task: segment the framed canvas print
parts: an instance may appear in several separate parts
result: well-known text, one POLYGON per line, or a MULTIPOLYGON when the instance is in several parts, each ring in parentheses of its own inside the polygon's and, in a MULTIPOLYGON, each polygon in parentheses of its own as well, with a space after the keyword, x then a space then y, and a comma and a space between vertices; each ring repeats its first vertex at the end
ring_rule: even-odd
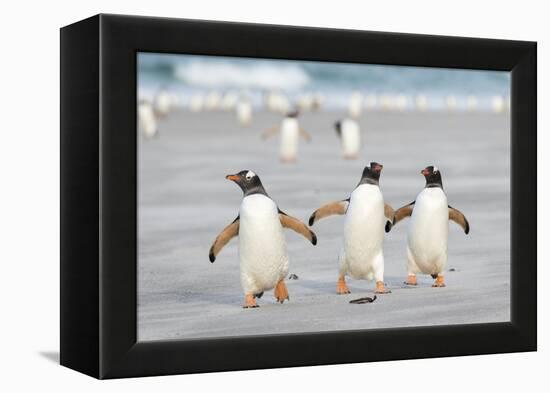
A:
POLYGON ((106 15, 101 15, 61 28, 61 364, 97 378, 108 378, 499 353, 536 350, 536 43, 527 42, 106 15))

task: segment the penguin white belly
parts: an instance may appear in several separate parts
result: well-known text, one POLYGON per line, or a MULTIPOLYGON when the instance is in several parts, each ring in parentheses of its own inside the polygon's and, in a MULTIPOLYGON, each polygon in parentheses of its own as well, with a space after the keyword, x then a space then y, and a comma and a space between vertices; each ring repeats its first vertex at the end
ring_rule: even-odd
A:
POLYGON ((344 229, 344 249, 343 247, 345 269, 350 276, 357 279, 376 279, 381 281, 380 275, 383 276, 383 257, 382 248, 384 237, 384 203, 382 194, 378 186, 369 184, 363 184, 356 188, 351 195, 350 203, 346 215, 344 229))
POLYGON ((239 246, 241 277, 241 283, 245 294, 256 294, 275 287, 278 281, 284 278, 288 272, 288 258, 286 244, 276 204, 269 198, 260 194, 256 194, 244 197, 240 209, 239 246))
POLYGON ((141 103, 138 107, 138 123, 144 135, 149 138, 155 136, 157 130, 157 126, 155 117, 153 109, 151 105, 147 103, 141 103))
POLYGON ((170 112, 171 108, 171 100, 172 102, 170 95, 166 92, 162 92, 157 95, 155 103, 156 105, 156 109, 160 115, 164 116, 168 114, 170 112))
POLYGON ((286 161, 294 161, 296 158, 298 147, 299 131, 299 127, 297 119, 293 118, 287 118, 282 121, 281 128, 281 133, 280 156, 281 160, 286 161))
POLYGON ((237 105, 236 111, 238 120, 241 125, 245 126, 249 124, 251 124, 250 123, 252 119, 252 108, 250 103, 246 102, 239 102, 237 105))
POLYGON ((342 155, 346 158, 356 158, 358 155, 360 147, 360 135, 359 126, 357 122, 347 119, 342 124, 341 136, 342 144, 342 155))
POLYGON ((433 188, 425 188, 418 196, 415 203, 408 230, 408 245, 409 259, 412 259, 416 266, 409 266, 409 273, 414 273, 421 272, 427 274, 436 274, 442 272, 445 268, 447 257, 448 227, 448 209, 447 198, 443 190, 437 186, 433 188))

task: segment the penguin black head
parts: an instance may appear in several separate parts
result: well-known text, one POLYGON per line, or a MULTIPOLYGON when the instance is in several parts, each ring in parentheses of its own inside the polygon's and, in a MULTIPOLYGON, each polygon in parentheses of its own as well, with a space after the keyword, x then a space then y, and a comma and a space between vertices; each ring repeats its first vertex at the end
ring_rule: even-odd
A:
POLYGON ((378 185, 381 172, 384 166, 376 162, 370 162, 370 166, 366 166, 363 171, 361 179, 358 185, 365 184, 373 184, 378 185))
POLYGON ((343 121, 339 120, 334 123, 334 127, 338 136, 341 137, 341 130, 342 122, 343 121))
POLYGON ((253 171, 247 170, 243 170, 233 175, 227 175, 226 179, 230 180, 236 183, 242 189, 244 196, 255 194, 262 194, 268 196, 264 188, 258 175, 256 175, 253 171))
POLYGON ((286 117, 291 118, 297 118, 299 115, 299 110, 297 109, 292 109, 286 113, 286 117))
POLYGON ((443 188, 441 174, 439 170, 436 166, 428 166, 422 170, 421 173, 424 176, 426 180, 426 188, 438 187, 443 188))

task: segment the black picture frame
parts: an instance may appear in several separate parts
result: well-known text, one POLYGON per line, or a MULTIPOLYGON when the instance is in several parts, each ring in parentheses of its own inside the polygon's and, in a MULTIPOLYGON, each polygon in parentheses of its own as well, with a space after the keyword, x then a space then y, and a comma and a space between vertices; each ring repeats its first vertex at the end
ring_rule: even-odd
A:
POLYGON ((101 14, 62 28, 61 35, 61 364, 97 378, 111 378, 375 361, 530 351, 537 349, 537 253, 537 215, 536 108, 537 104, 536 43, 531 42, 356 31, 112 15, 101 14), (136 200, 136 55, 138 51, 381 64, 511 71, 511 322, 498 323, 348 331, 225 338, 136 342, 137 205, 136 200))

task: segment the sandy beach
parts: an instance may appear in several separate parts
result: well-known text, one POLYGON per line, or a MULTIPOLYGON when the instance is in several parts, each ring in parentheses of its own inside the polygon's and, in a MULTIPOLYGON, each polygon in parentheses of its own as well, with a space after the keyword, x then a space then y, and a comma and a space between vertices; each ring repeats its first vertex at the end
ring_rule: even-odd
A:
POLYGON ((312 142, 301 141, 297 164, 280 164, 278 157, 278 136, 263 142, 259 135, 267 128, 280 122, 280 116, 265 112, 255 113, 250 127, 239 126, 233 113, 177 111, 160 120, 158 137, 150 139, 139 138, 138 281, 138 340, 157 340, 366 329, 508 321, 510 317, 509 255, 510 251, 510 161, 509 114, 428 112, 365 112, 360 119, 363 143, 360 160, 342 160, 333 123, 344 116, 338 112, 305 113, 300 123, 312 136, 312 142), (239 276, 238 242, 234 240, 225 247, 213 264, 208 261, 208 250, 216 235, 237 216, 242 196, 241 190, 223 176, 247 168, 259 174, 268 193, 284 212, 306 221, 312 211, 327 202, 347 198, 359 180, 363 167, 372 160, 384 165, 380 183, 386 202, 397 208, 412 201, 425 184, 419 170, 433 163, 440 168, 449 203, 463 212, 471 224, 471 233, 466 236, 456 224, 450 222, 447 288, 431 288, 432 278, 419 275, 419 286, 410 289, 402 284, 406 276, 406 220, 394 228, 385 239, 385 281, 392 294, 381 295, 371 304, 349 304, 350 300, 373 294, 374 282, 348 280, 352 294, 336 296, 337 257, 342 241, 344 217, 337 216, 320 221, 312 228, 320 240, 315 247, 293 232, 286 230, 291 272, 299 278, 287 281, 291 301, 277 304, 271 291, 264 294, 257 309, 242 309, 243 297, 239 276))

